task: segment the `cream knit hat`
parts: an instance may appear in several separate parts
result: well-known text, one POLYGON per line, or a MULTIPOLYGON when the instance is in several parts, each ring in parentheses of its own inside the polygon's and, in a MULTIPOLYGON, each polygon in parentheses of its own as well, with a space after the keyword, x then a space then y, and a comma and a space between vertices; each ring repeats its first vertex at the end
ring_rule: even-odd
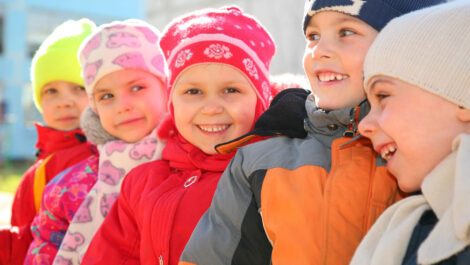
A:
POLYGON ((392 20, 379 34, 369 50, 364 65, 364 87, 368 88, 371 78, 378 75, 383 75, 398 79, 417 86, 466 108, 470 110, 470 0, 456 0, 456 1, 416 11, 392 20))
MULTIPOLYGON (((124 69, 140 69, 151 73, 160 78, 165 84, 166 75, 163 55, 158 45, 160 33, 157 29, 144 21, 136 19, 131 19, 122 21, 116 21, 99 26, 84 42, 81 46, 79 52, 79 59, 83 68, 82 73, 85 83, 85 87, 88 94, 91 97, 94 87, 102 77, 112 72, 124 69)), ((90 103, 93 105, 93 99, 90 103)))

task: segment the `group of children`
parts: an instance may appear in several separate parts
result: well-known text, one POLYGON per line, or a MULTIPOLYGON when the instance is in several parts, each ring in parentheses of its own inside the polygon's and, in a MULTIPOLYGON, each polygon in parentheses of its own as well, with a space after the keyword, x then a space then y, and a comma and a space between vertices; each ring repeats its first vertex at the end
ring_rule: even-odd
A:
POLYGON ((31 72, 35 103, 46 125, 38 125, 38 160, 25 174, 16 194, 10 228, 0 230, 0 264, 258 264, 470 264, 469 166, 470 152, 470 33, 470 0, 464 0, 380 0, 360 1, 306 0, 303 27, 306 43, 303 66, 311 88, 279 90, 270 80, 269 65, 275 51, 275 41, 259 22, 235 6, 191 12, 170 22, 162 33, 141 20, 117 21, 99 26, 86 19, 66 22, 54 31, 35 54, 31 72))

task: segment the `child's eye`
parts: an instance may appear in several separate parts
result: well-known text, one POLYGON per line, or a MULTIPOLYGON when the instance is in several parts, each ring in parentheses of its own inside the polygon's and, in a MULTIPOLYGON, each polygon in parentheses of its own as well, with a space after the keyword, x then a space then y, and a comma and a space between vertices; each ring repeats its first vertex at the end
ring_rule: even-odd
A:
POLYGON ((341 29, 339 34, 342 38, 343 37, 354 35, 357 33, 349 29, 341 29))
POLYGON ((52 88, 46 88, 43 92, 43 94, 49 95, 58 93, 58 90, 56 88, 50 87, 52 88))
POLYGON ((376 94, 375 97, 379 102, 387 98, 389 95, 385 93, 381 92, 380 92, 376 94))
POLYGON ((145 88, 144 87, 139 85, 135 85, 131 87, 131 91, 136 92, 141 90, 145 88))
POLYGON ((311 32, 306 34, 306 39, 309 41, 318 41, 320 39, 320 35, 314 32, 311 32))
POLYGON ((74 89, 74 91, 80 92, 84 92, 87 90, 82 86, 76 86, 72 89, 74 89))
POLYGON ((99 100, 106 100, 110 99, 114 97, 114 95, 110 93, 105 93, 99 96, 99 100))
POLYGON ((229 87, 225 89, 224 93, 238 93, 240 92, 239 89, 233 87, 229 87))
POLYGON ((196 88, 189 88, 191 89, 187 89, 185 92, 185 94, 194 95, 203 93, 198 89, 196 88))

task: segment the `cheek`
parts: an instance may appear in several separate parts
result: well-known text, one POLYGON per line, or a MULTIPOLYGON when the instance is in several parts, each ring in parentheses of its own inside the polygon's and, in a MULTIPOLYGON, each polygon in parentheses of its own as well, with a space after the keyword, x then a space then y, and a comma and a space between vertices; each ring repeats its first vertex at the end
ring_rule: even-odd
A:
POLYGON ((40 103, 44 112, 47 109, 49 109, 49 112, 53 112, 53 110, 56 106, 57 104, 57 100, 55 98, 51 97, 48 97, 46 96, 41 98, 41 102, 40 103))
POLYGON ((43 110, 42 117, 45 122, 48 123, 52 121, 54 116, 53 117, 53 113, 51 109, 45 106, 49 106, 47 105, 43 105, 43 110))
MULTIPOLYGON (((348 61, 348 63, 350 70, 355 72, 355 78, 356 80, 361 82, 361 87, 363 86, 362 81, 363 83, 363 71, 364 57, 361 57, 357 55, 353 55, 348 61)), ((365 55, 366 54, 362 55, 365 56, 365 55)))
POLYGON ((190 110, 191 108, 189 104, 184 104, 181 102, 177 100, 173 100, 172 102, 173 114, 173 118, 178 131, 180 132, 184 131, 185 125, 189 122, 190 110))
POLYGON ((109 107, 97 106, 96 111, 99 117, 101 125, 108 133, 111 133, 113 131, 114 125, 113 126, 114 121, 113 118, 114 116, 110 108, 109 107))
POLYGON ((148 120, 155 121, 153 122, 158 123, 161 119, 162 118, 166 108, 165 104, 162 100, 158 99, 160 100, 149 100, 141 102, 140 101, 141 107, 140 108, 142 113, 146 116, 148 120))
POLYGON ((369 45, 365 44, 360 44, 362 45, 346 46, 348 47, 343 50, 343 61, 342 59, 343 64, 348 66, 349 70, 354 71, 358 73, 360 73, 359 78, 360 76, 362 81, 363 66, 367 51, 369 47, 369 45))
POLYGON ((240 105, 230 107, 230 111, 231 115, 238 124, 243 131, 243 132, 240 133, 246 133, 253 127, 255 120, 256 104, 257 102, 255 101, 248 104, 238 104, 240 105))
POLYGON ((82 112, 89 104, 88 98, 86 96, 81 98, 80 98, 77 104, 80 112, 82 112))
POLYGON ((310 77, 310 74, 313 70, 313 60, 311 54, 312 53, 307 50, 306 50, 303 57, 303 64, 304 72, 308 75, 306 76, 310 77))

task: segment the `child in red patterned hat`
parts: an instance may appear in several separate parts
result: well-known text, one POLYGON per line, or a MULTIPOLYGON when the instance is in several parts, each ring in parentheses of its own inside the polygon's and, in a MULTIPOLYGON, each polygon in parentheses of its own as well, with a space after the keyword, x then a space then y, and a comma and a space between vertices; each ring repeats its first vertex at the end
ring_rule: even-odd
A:
POLYGON ((213 146, 245 134, 253 127, 255 121, 267 107, 272 97, 268 70, 275 48, 273 40, 266 30, 254 19, 235 7, 217 9, 207 9, 188 14, 175 20, 166 28, 160 43, 169 67, 168 83, 170 116, 160 125, 159 136, 166 141, 161 160, 145 164, 133 170, 125 179, 120 196, 93 240, 83 259, 83 264, 101 264, 142 263, 177 264, 181 253, 199 219, 209 206, 220 176, 233 156, 233 152, 228 154, 217 154, 213 146))

